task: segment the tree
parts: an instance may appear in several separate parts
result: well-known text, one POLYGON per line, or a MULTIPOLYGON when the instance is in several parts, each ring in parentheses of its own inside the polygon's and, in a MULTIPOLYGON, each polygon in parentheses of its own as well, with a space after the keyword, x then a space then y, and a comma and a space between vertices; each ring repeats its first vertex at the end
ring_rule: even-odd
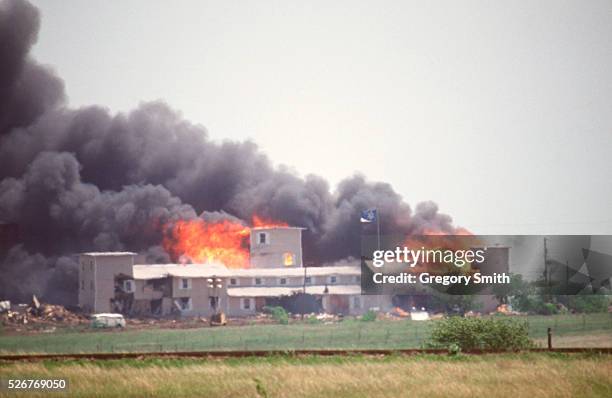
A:
POLYGON ((510 304, 510 298, 516 298, 521 297, 526 295, 532 293, 532 290, 529 283, 523 280, 522 275, 518 274, 510 274, 510 279, 511 279, 509 284, 495 284, 493 288, 493 292, 500 305, 503 304, 510 304))

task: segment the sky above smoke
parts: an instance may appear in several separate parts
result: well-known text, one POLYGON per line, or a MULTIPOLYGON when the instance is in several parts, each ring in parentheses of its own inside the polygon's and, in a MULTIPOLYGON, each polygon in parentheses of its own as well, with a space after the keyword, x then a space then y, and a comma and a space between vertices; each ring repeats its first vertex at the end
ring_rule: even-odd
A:
POLYGON ((26 1, 10 0, 0 2, 0 165, 0 223, 18 224, 21 241, 1 258, 0 296, 22 300, 34 292, 45 299, 73 304, 76 296, 76 265, 69 255, 94 250, 130 250, 148 254, 156 260, 169 260, 160 247, 163 225, 179 219, 190 219, 210 214, 249 220, 254 213, 307 228, 304 240, 305 260, 323 263, 359 255, 360 233, 359 212, 367 208, 378 207, 385 232, 416 233, 429 229, 451 232, 454 228, 450 217, 440 213, 435 203, 426 201, 411 208, 388 183, 369 181, 361 175, 348 176, 332 190, 326 179, 315 175, 299 176, 281 167, 275 167, 253 142, 213 141, 204 127, 188 122, 165 102, 148 102, 129 112, 113 114, 101 105, 73 109, 66 105, 67 94, 61 77, 31 57, 30 51, 37 38, 41 22, 39 11, 26 1))
POLYGON ((411 204, 433 198, 453 219, 480 234, 612 234, 612 185, 603 183, 611 179, 612 125, 612 24, 612 3, 608 0, 471 1, 373 0, 299 1, 283 0, 222 2, 207 0, 135 0, 127 1, 34 0, 44 19, 39 40, 31 50, 39 61, 51 64, 66 83, 69 104, 76 107, 99 103, 114 111, 130 111, 142 101, 161 98, 191 121, 204 124, 214 139, 254 140, 274 164, 285 164, 302 174, 315 173, 324 177, 333 186, 359 169, 372 180, 387 181, 411 204))

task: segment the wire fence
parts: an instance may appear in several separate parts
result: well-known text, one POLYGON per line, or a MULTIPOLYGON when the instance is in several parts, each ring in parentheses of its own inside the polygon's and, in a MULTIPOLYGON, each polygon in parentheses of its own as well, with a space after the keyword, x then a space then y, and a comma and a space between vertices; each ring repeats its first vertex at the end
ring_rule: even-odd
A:
MULTIPOLYGON (((367 322, 356 320, 346 320, 341 322, 312 324, 307 322, 297 322, 287 325, 265 325, 210 327, 183 329, 154 329, 62 332, 46 334, 0 336, 0 353, 62 353, 125 352, 167 352, 233 350, 289 350, 312 349, 405 349, 425 347, 436 321, 387 320, 367 322)), ((570 346, 577 348, 587 346, 612 347, 612 314, 589 314, 583 315, 530 316, 516 317, 528 321, 530 337, 538 341, 546 338, 548 328, 552 329, 554 345, 569 338, 570 346)))

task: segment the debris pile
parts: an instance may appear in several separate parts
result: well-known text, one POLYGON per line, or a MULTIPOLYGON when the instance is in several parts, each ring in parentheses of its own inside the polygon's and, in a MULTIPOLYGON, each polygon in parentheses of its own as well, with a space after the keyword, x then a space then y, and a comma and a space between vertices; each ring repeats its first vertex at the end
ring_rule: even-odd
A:
POLYGON ((26 325, 32 323, 55 323, 78 324, 83 322, 87 322, 87 317, 73 312, 60 305, 56 305, 40 303, 36 296, 33 296, 32 301, 30 305, 24 304, 11 305, 10 302, 5 301, 1 302, 0 309, 0 321, 4 324, 21 324, 26 325))
POLYGON ((495 314, 514 315, 520 315, 520 313, 516 311, 514 311, 510 305, 506 304, 500 304, 493 313, 495 314))
POLYGON ((410 315, 410 313, 406 311, 399 307, 395 307, 391 312, 391 315, 398 317, 402 317, 402 318, 411 316, 410 315))

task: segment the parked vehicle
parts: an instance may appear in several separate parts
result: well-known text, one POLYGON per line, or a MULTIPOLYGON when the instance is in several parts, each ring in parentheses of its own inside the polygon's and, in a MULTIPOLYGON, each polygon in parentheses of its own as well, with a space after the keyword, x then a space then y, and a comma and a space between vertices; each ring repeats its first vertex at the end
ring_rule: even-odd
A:
POLYGON ((93 314, 91 317, 92 321, 91 326, 95 328, 126 327, 126 322, 122 314, 112 313, 101 313, 99 314, 93 314))

